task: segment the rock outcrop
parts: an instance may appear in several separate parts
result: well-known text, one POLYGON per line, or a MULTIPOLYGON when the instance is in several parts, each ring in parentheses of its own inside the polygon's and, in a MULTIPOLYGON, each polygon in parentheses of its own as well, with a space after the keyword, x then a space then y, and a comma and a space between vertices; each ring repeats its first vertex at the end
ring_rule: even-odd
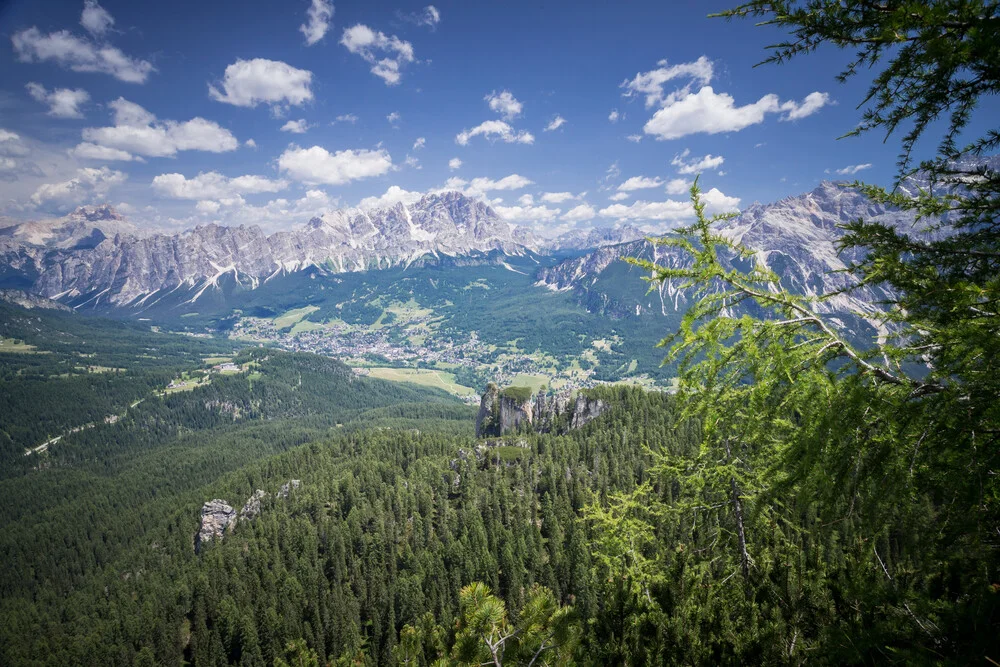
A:
POLYGON ((476 433, 479 438, 497 437, 520 432, 560 433, 572 428, 580 428, 605 412, 610 406, 606 401, 591 397, 581 390, 574 399, 570 394, 548 395, 541 393, 534 396, 528 387, 511 387, 501 390, 491 382, 482 397, 476 421, 476 433))
POLYGON ((201 526, 195 540, 195 550, 199 551, 203 544, 218 538, 222 538, 228 528, 236 518, 236 511, 225 501, 218 498, 204 503, 201 514, 201 526))
MULTIPOLYGON (((222 539, 238 521, 251 520, 259 516, 262 509, 262 504, 267 495, 265 491, 258 489, 247 499, 239 513, 223 499, 215 499, 205 502, 202 508, 200 529, 195 538, 195 551, 200 552, 202 545, 216 539, 222 539)), ((301 486, 301 480, 293 479, 282 485, 274 495, 279 499, 287 499, 291 491, 301 486)))

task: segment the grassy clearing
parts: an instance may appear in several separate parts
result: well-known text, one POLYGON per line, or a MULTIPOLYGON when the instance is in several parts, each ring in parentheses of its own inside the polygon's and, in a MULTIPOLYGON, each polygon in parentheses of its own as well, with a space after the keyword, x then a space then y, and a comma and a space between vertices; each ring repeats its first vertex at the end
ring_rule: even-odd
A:
POLYGON ((124 372, 125 368, 119 368, 95 365, 90 365, 86 366, 76 366, 75 369, 79 371, 84 371, 90 373, 124 372))
POLYGON ((514 386, 530 388, 532 392, 536 392, 543 386, 547 386, 551 380, 550 376, 544 375, 529 374, 523 373, 515 376, 510 384, 514 386))
POLYGON ((27 344, 21 341, 10 338, 0 338, 0 353, 22 353, 26 354, 39 353, 36 347, 27 344))
POLYGON ((203 357, 203 363, 211 365, 216 365, 233 361, 231 356, 209 356, 207 357, 203 357))
POLYGON ((279 316, 273 319, 273 323, 276 328, 281 329, 289 327, 299 322, 308 315, 320 309, 316 306, 311 305, 301 308, 290 310, 279 316))
POLYGON ((302 320, 293 325, 289 333, 294 334, 311 331, 324 328, 324 325, 319 323, 306 320, 302 320))
POLYGON ((373 367, 368 370, 371 377, 399 382, 407 382, 418 385, 439 388, 460 397, 465 396, 478 396, 474 389, 457 383, 453 374, 446 371, 427 369, 373 367))

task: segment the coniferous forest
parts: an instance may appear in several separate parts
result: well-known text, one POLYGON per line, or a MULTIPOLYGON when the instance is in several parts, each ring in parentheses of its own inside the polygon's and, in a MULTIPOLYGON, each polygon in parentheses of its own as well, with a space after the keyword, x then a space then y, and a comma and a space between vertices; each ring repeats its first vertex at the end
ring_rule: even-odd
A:
MULTIPOLYGON (((157 331, 145 325, 0 303, 0 337, 27 347, 0 356, 0 665, 423 665, 997 665, 1000 653, 1000 174, 969 160, 998 152, 999 130, 968 125, 976 105, 1000 92, 1000 3, 985 0, 751 1, 715 19, 734 31, 759 21, 785 36, 762 56, 766 68, 839 47, 848 59, 840 81, 873 75, 854 134, 899 144, 898 182, 918 174, 927 185, 916 192, 852 183, 875 203, 912 212, 924 225, 907 231, 861 219, 847 226, 841 249, 859 251, 845 270, 861 286, 879 285, 888 295, 879 339, 861 343, 825 313, 824 298, 794 291, 739 243, 716 230, 731 214, 708 215, 700 178, 689 189, 696 222, 655 242, 685 252, 683 266, 632 259, 654 285, 670 281, 696 295, 677 331, 665 331, 659 350, 679 381, 673 392, 610 384, 580 391, 601 413, 581 424, 558 418, 545 430, 520 424, 485 439, 476 435, 477 410, 440 389, 369 378, 328 357, 157 331), (233 511, 216 535, 205 534, 203 508, 212 501, 233 511), (163 390, 181 376, 192 383, 177 391, 163 390), (235 372, 212 370, 225 357, 235 372)), ((529 405, 531 389, 501 389, 497 400, 529 405)))

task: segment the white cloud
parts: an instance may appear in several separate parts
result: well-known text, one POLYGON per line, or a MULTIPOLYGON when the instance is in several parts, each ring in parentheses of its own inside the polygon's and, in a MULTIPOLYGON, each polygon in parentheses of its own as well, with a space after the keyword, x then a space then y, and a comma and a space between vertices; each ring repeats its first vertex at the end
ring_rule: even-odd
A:
POLYGON ((426 139, 423 137, 418 137, 415 141, 412 147, 413 150, 418 150, 424 148, 426 144, 426 139))
POLYGON ((679 178, 677 179, 673 179, 667 182, 665 188, 666 195, 681 195, 686 193, 690 190, 691 182, 684 179, 679 178))
POLYGON ((179 151, 198 150, 217 153, 235 150, 239 144, 235 137, 226 129, 213 122, 197 117, 185 122, 169 121, 158 121, 154 115, 137 104, 119 98, 109 104, 115 113, 115 125, 111 127, 85 128, 82 133, 84 141, 141 155, 156 157, 173 156, 179 151))
POLYGON ((577 198, 571 192, 546 192, 541 197, 541 201, 548 203, 562 203, 577 198))
POLYGON ((455 141, 460 145, 467 145, 470 139, 476 136, 483 136, 491 140, 495 137, 507 143, 533 144, 535 136, 524 130, 516 131, 506 122, 498 120, 488 120, 469 130, 464 130, 457 135, 455 141))
POLYGON ((619 185, 617 189, 624 192, 646 189, 657 188, 663 185, 663 181, 658 177, 653 178, 642 176, 636 176, 628 179, 623 183, 619 185))
POLYGON ((812 93, 800 104, 790 101, 781 103, 777 95, 769 94, 760 98, 757 102, 737 107, 732 97, 725 93, 716 93, 711 86, 704 86, 698 93, 688 94, 668 101, 665 107, 658 110, 644 126, 644 131, 660 140, 674 139, 697 133, 715 134, 725 132, 735 132, 762 122, 766 114, 786 112, 781 120, 790 120, 805 117, 822 107, 829 100, 825 93, 812 93))
POLYGON ((839 175, 853 175, 863 170, 871 168, 873 165, 870 163, 866 163, 862 164, 850 165, 835 171, 839 175))
POLYGON ((433 27, 440 23, 440 12, 432 5, 428 5, 424 10, 422 16, 418 23, 422 25, 433 27))
POLYGON ((44 36, 35 26, 14 34, 11 40, 15 51, 22 62, 39 62, 52 61, 73 71, 108 74, 122 81, 132 83, 144 83, 151 72, 155 71, 153 65, 147 61, 130 57, 117 48, 107 44, 99 45, 76 36, 64 29, 44 36))
POLYGON ((360 149, 339 151, 332 153, 317 145, 307 149, 293 146, 284 151, 278 159, 278 168, 296 180, 310 184, 342 185, 354 180, 383 175, 392 169, 393 165, 389 153, 383 149, 375 150, 360 149))
POLYGON ((78 107, 90 100, 89 94, 84 89, 76 89, 60 88, 49 91, 39 83, 31 82, 26 85, 29 95, 38 102, 49 106, 48 115, 60 118, 82 118, 83 114, 78 107))
POLYGON ((610 200, 618 202, 627 199, 632 195, 626 192, 617 192, 609 197, 610 200))
POLYGON ((257 148, 257 144, 253 138, 248 138, 244 143, 244 145, 250 148, 256 149, 257 148))
POLYGON ((334 7, 332 3, 327 0, 312 0, 311 4, 307 12, 307 23, 300 25, 299 29, 305 37, 306 45, 311 46, 319 42, 326 34, 331 26, 330 21, 334 14, 334 7))
POLYGON ((463 164, 462 160, 457 157, 451 158, 448 163, 449 170, 456 170, 460 168, 463 164))
POLYGON ((15 142, 20 140, 20 136, 13 132, 0 128, 0 142, 15 142))
POLYGON ((617 123, 621 117, 621 115, 617 109, 613 109, 609 114, 608 119, 611 123, 617 123))
MULTIPOLYGON (((615 204, 602 209, 598 212, 600 216, 621 220, 680 221, 693 218, 693 208, 690 202, 669 199, 661 202, 637 201, 630 205, 615 204)), ((710 213, 734 211, 740 202, 739 198, 731 197, 725 195, 717 189, 713 188, 702 194, 707 209, 710 213)))
POLYGON ((357 123, 358 117, 354 114, 349 113, 347 114, 338 115, 335 119, 334 123, 339 122, 348 122, 352 124, 357 123))
POLYGON ((624 81, 620 87, 627 89, 623 96, 628 97, 639 95, 645 95, 647 108, 660 104, 665 105, 679 93, 664 95, 664 87, 667 82, 679 79, 689 79, 689 84, 680 91, 681 96, 689 91, 690 81, 699 82, 703 87, 710 82, 713 76, 713 67, 711 61, 703 55, 697 61, 670 66, 666 60, 658 61, 658 68, 650 71, 637 73, 634 79, 624 81))
POLYGON ((283 62, 259 58, 249 60, 239 59, 225 69, 221 92, 213 85, 209 85, 209 96, 216 101, 243 107, 255 107, 261 103, 276 105, 284 104, 297 106, 314 99, 311 89, 312 75, 310 71, 295 68, 283 62))
POLYGON ((504 90, 498 93, 495 90, 483 98, 487 101, 490 109, 499 114, 509 122, 521 114, 523 109, 523 104, 516 99, 509 90, 504 90))
POLYGON ((596 216, 596 212, 594 208, 587 204, 581 204, 571 209, 561 217, 564 221, 573 222, 580 222, 590 220, 596 216))
POLYGON ((567 122, 566 119, 559 115, 556 115, 544 129, 546 132, 555 130, 563 126, 567 122))
POLYGON ((631 142, 636 143, 640 143, 644 136, 637 134, 630 134, 632 135, 627 135, 626 139, 631 142))
POLYGON ((114 24, 114 18, 104 8, 100 6, 96 0, 85 0, 84 4, 84 8, 81 15, 80 23, 88 32, 97 37, 104 35, 114 24))
POLYGON ((677 155, 672 159, 671 164, 676 167, 679 174, 686 175, 696 174, 708 170, 717 170, 724 162, 723 156, 713 156, 709 154, 700 158, 686 159, 690 154, 690 150, 686 148, 683 152, 677 155))
POLYGON ((525 194, 518 198, 518 203, 523 206, 529 206, 534 203, 534 199, 533 195, 529 194, 525 194))
POLYGON ((359 202, 358 207, 365 210, 389 208, 394 206, 398 203, 402 203, 406 205, 410 205, 420 200, 424 196, 422 192, 408 191, 395 185, 391 185, 382 196, 374 197, 366 197, 359 202))
POLYGON ((201 201, 198 201, 195 208, 199 213, 216 214, 220 210, 221 204, 216 201, 205 200, 201 201))
POLYGON ((85 142, 79 144, 69 151, 70 155, 79 159, 86 159, 106 161, 132 161, 136 159, 132 154, 126 151, 115 148, 85 142))
POLYGON ((359 55, 372 66, 371 71, 388 85, 399 84, 401 65, 414 61, 414 52, 411 44, 394 36, 388 36, 381 32, 375 31, 363 24, 358 24, 345 30, 340 41, 350 52, 359 55), (380 57, 379 51, 387 55, 380 57))
POLYGON ((269 193, 277 192, 287 188, 289 184, 285 179, 269 179, 263 176, 247 175, 231 178, 225 176, 217 172, 203 172, 190 179, 179 173, 161 174, 153 178, 151 185, 154 191, 161 195, 178 199, 201 200, 209 200, 231 198, 242 194, 269 193))
POLYGON ((30 199, 36 207, 50 202, 58 204, 71 205, 86 203, 106 196, 110 189, 127 181, 127 175, 120 171, 112 170, 106 167, 98 168, 83 168, 77 169, 75 176, 67 181, 44 184, 38 187, 30 199))
POLYGON ((411 155, 407 154, 404 160, 404 165, 416 169, 422 169, 419 159, 411 155))
POLYGON ((801 104, 791 101, 787 101, 781 105, 781 110, 788 113, 779 120, 785 121, 801 119, 811 115, 828 104, 832 103, 828 93, 814 92, 806 96, 801 104))
POLYGON ((296 134, 305 134, 311 126, 303 119, 298 120, 288 120, 279 130, 296 134))
POLYGON ((558 208, 550 208, 544 205, 534 206, 510 206, 494 205, 493 207, 497 214, 509 222, 518 223, 529 223, 550 222, 558 218, 562 210, 558 208))
POLYGON ((392 111, 394 112, 389 113, 386 117, 387 122, 394 126, 397 125, 401 118, 401 114, 397 111, 392 111))
POLYGON ((706 211, 710 213, 715 213, 732 212, 738 210, 740 199, 736 197, 727 196, 717 189, 713 188, 701 194, 702 199, 706 205, 706 211))
POLYGON ((518 190, 533 184, 534 182, 527 178, 517 174, 512 174, 497 180, 484 177, 475 178, 470 181, 456 177, 449 178, 438 191, 458 190, 467 196, 485 198, 488 192, 500 190, 518 190))

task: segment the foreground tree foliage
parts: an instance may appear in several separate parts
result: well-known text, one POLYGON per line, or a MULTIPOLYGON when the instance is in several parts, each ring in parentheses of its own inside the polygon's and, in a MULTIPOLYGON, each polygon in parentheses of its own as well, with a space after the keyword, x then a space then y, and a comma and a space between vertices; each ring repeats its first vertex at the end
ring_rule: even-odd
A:
POLYGON ((863 259, 848 268, 858 283, 890 287, 885 338, 860 348, 823 313, 823 299, 793 295, 750 251, 714 230, 722 216, 706 217, 697 182, 691 190, 696 224, 659 243, 684 249, 691 260, 685 267, 671 269, 640 261, 656 281, 676 281, 700 294, 678 332, 662 341, 681 368, 681 390, 687 415, 702 424, 702 445, 694 458, 660 453, 649 475, 655 481, 593 514, 609 531, 626 525, 628 544, 604 543, 598 561, 619 558, 629 604, 657 621, 662 638, 685 637, 683 653, 659 656, 677 662, 727 661, 868 663, 881 661, 975 663, 1000 659, 1000 557, 1000 447, 1000 312, 1000 174, 974 157, 997 147, 997 130, 969 141, 962 134, 979 99, 1000 89, 1000 16, 996 2, 826 2, 751 2, 723 15, 733 17, 756 16, 793 33, 766 62, 781 62, 828 44, 857 50, 841 80, 869 68, 877 69, 856 134, 880 129, 891 135, 905 128, 897 190, 855 184, 874 200, 917 212, 919 225, 909 230, 858 221, 850 225, 843 246, 864 250, 863 259), (937 157, 912 167, 911 154, 935 119, 949 118, 937 157))

